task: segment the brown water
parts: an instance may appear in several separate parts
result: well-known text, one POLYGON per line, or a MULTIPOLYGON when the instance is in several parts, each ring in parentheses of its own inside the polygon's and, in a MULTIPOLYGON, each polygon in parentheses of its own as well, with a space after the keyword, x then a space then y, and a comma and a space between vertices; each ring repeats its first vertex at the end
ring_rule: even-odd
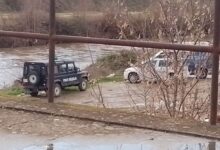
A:
MULTIPOLYGON (((21 78, 22 74, 22 67, 24 62, 27 61, 39 61, 48 62, 48 48, 45 46, 41 46, 39 47, 15 48, 9 49, 0 49, 0 88, 6 87, 12 85, 14 80, 21 78)), ((57 45, 56 50, 56 57, 60 60, 73 60, 77 63, 75 64, 82 69, 91 64, 92 62, 91 55, 92 53, 92 57, 95 61, 98 58, 108 54, 116 52, 120 50, 126 49, 130 49, 129 47, 111 46, 104 45, 88 44, 60 44, 62 45, 57 45)))
POLYGON ((220 142, 206 139, 195 138, 191 137, 177 135, 173 134, 169 134, 157 132, 147 131, 145 130, 143 134, 141 131, 131 134, 109 135, 99 135, 87 136, 83 135, 68 136, 60 138, 55 139, 51 139, 48 137, 30 136, 1 133, 0 140, 0 144, 1 150, 220 150, 220 142))

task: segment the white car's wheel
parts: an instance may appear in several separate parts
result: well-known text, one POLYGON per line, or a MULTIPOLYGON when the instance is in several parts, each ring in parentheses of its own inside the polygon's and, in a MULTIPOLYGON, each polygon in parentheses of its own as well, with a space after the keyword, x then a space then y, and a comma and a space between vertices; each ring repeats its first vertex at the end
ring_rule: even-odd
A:
POLYGON ((206 79, 208 74, 208 70, 206 69, 201 68, 197 76, 198 79, 206 79))
POLYGON ((139 78, 138 74, 134 72, 133 72, 129 74, 128 77, 129 82, 133 84, 138 82, 139 78))

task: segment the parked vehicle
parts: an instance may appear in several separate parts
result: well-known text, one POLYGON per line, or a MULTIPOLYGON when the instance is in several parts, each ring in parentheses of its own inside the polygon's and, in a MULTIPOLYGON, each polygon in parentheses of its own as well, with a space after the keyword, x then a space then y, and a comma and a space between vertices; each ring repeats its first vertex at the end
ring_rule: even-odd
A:
MULTIPOLYGON (((188 69, 189 75, 193 75, 197 77, 198 78, 203 79, 207 78, 208 75, 212 73, 212 57, 209 53, 201 52, 192 52, 187 54, 187 58, 183 58, 187 60, 186 63, 188 67, 188 69)), ((203 41, 199 41, 201 42, 197 42, 196 45, 207 46, 211 45, 210 44, 209 42, 203 41)), ((195 45, 195 42, 184 42, 184 44, 193 45, 195 45)))
POLYGON ((124 79, 129 81, 131 83, 137 83, 142 81, 143 80, 149 80, 153 81, 158 80, 161 78, 168 78, 173 75, 174 72, 172 67, 171 66, 171 62, 169 62, 169 60, 162 58, 155 58, 151 60, 148 60, 150 61, 144 63, 139 67, 130 67, 126 69, 125 68, 124 75, 124 79))
POLYGON ((202 52, 195 52, 191 54, 187 59, 189 65, 188 66, 188 70, 190 75, 196 75, 197 78, 203 79, 207 78, 207 75, 212 73, 212 58, 210 54, 202 52))
MULTIPOLYGON (((142 65, 138 67, 139 66, 133 66, 126 69, 125 68, 124 75, 124 79, 129 81, 131 83, 137 83, 142 81, 143 80, 160 80, 161 78, 166 79, 174 75, 174 71, 172 63, 174 58, 173 57, 174 52, 172 51, 159 51, 159 52, 154 55, 154 56, 147 60, 142 61, 142 65)), ((194 76, 200 79, 204 79, 208 77, 206 76, 211 73, 212 70, 211 55, 207 53, 201 52, 192 52, 194 53, 186 52, 182 52, 180 60, 182 64, 183 75, 186 77, 192 77, 194 76)))
MULTIPOLYGON (((60 61, 55 63, 54 69, 55 73, 54 82, 55 86, 54 89, 54 96, 58 97, 59 96, 61 95, 61 91, 66 87, 73 86, 78 86, 78 87, 80 91, 85 91, 87 88, 88 74, 89 73, 85 71, 81 71, 78 67, 75 66, 75 62, 73 61, 60 61)), ((41 91, 48 91, 48 63, 36 62, 25 62, 24 64, 23 73, 22 84, 26 92, 32 96, 37 96, 40 90, 41 91)))

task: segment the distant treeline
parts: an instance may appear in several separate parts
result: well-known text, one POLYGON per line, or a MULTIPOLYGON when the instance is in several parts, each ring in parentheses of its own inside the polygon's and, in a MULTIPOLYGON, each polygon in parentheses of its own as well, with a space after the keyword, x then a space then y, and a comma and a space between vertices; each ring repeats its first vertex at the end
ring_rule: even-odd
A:
MULTIPOLYGON (((172 0, 156 0, 149 2, 152 0, 72 0, 57 0, 57 8, 61 13, 57 14, 57 20, 56 24, 57 34, 66 35, 80 36, 101 37, 113 39, 165 40, 171 42, 175 42, 185 40, 191 40, 195 41, 208 38, 213 34, 213 0, 208 1, 200 0, 187 1, 183 0, 174 1, 172 0)), ((48 4, 49 0, 0 0, 0 7, 2 3, 8 6, 8 10, 18 11, 18 13, 10 13, 0 16, 0 30, 42 33, 48 33, 48 28, 49 24, 48 20, 48 4)), ((48 42, 36 40, 24 40, 12 38, 0 37, 0 48, 7 47, 30 46, 46 44, 48 42)))
MULTIPOLYGON (((149 5, 152 0, 56 0, 57 6, 57 11, 62 12, 71 10, 74 11, 78 10, 82 8, 82 5, 86 5, 86 9, 92 11, 101 11, 107 7, 108 7, 108 4, 113 2, 121 2, 125 3, 129 10, 133 11, 138 10, 138 11, 143 10, 149 5)), ((0 0, 0 11, 3 12, 16 11, 20 11, 23 9, 23 5, 34 0, 0 0)), ((33 1, 38 1, 44 5, 44 6, 48 6, 49 0, 35 0, 33 1)))

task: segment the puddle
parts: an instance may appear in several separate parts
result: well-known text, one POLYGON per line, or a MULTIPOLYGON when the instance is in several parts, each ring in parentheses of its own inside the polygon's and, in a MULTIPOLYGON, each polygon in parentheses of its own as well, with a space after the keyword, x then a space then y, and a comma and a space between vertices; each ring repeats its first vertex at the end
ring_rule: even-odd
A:
POLYGON ((2 142, 3 137, 0 138, 0 144, 1 150, 61 150, 220 150, 220 142, 210 140, 191 137, 177 135, 173 134, 169 134, 144 130, 138 132, 134 131, 134 134, 109 135, 96 135, 90 136, 80 135, 58 138, 54 140, 49 140, 46 138, 15 135, 6 136, 7 143, 2 142), (8 147, 3 145, 10 144, 8 147), (21 147, 21 143, 23 144, 21 147))
POLYGON ((99 143, 95 144, 91 143, 89 144, 81 143, 77 143, 73 141, 66 142, 58 141, 51 144, 40 146, 32 146, 22 149, 25 150, 215 150, 220 149, 220 145, 215 143, 216 142, 192 142, 186 143, 177 141, 173 142, 170 142, 164 139, 165 140, 161 142, 156 140, 157 141, 143 141, 139 143, 133 143, 130 140, 131 144, 128 141, 124 143, 108 143, 106 140, 106 144, 104 143, 99 143))
MULTIPOLYGON (((209 144, 200 144, 202 143, 191 145, 185 144, 180 145, 176 144, 168 146, 165 146, 168 148, 163 147, 163 145, 159 146, 156 146, 151 144, 127 144, 109 145, 87 145, 83 146, 81 145, 64 143, 60 142, 61 143, 50 144, 46 146, 38 147, 31 147, 23 149, 24 150, 216 150, 220 148, 218 147, 217 149, 216 144, 217 143, 209 144), (212 146, 209 145, 214 145, 212 146), (209 148, 212 147, 211 149, 209 148)), ((157 144, 159 145, 159 143, 157 144)))

